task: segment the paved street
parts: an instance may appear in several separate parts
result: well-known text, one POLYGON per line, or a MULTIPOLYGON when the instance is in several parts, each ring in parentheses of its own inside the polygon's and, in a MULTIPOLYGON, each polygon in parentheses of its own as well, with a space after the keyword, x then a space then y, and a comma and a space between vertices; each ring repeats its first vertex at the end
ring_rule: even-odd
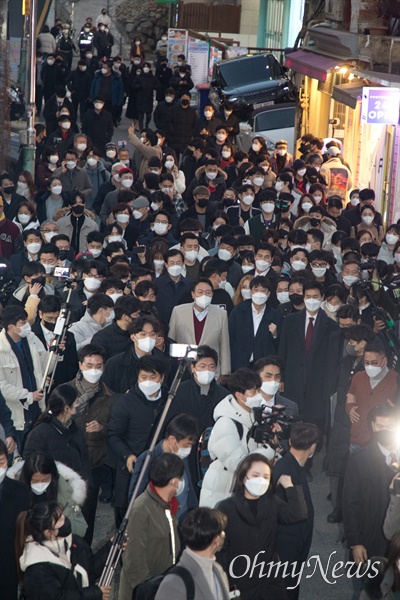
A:
MULTIPOLYGON (((331 558, 330 567, 326 576, 328 580, 332 582, 332 565, 340 561, 346 562, 345 550, 340 541, 341 535, 337 526, 327 524, 326 517, 331 510, 330 505, 326 498, 329 492, 329 479, 321 472, 322 458, 321 454, 315 458, 313 470, 314 480, 310 485, 315 511, 315 521, 313 543, 309 557, 318 555, 325 570, 326 570, 329 557, 333 552, 337 552, 331 558)), ((312 559, 309 569, 305 570, 301 587, 300 600, 320 600, 324 598, 328 600, 351 600, 352 594, 351 582, 344 576, 337 580, 335 584, 328 584, 323 578, 318 567, 312 577, 306 579, 306 574, 310 575, 315 569, 316 559, 312 559)), ((96 521, 94 544, 95 549, 113 535, 113 513, 110 506, 99 504, 96 521)), ((114 586, 112 599, 117 599, 116 585, 114 586)), ((117 572, 116 582, 119 577, 117 572)))

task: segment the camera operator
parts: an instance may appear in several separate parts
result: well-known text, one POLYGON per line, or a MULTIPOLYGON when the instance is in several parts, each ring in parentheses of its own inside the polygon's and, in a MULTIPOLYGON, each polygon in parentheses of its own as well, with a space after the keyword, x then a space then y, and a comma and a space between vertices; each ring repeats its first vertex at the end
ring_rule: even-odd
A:
POLYGON ((239 464, 249 453, 257 451, 272 460, 276 454, 268 444, 258 444, 248 435, 254 423, 253 408, 261 406, 263 399, 260 389, 262 384, 261 379, 258 375, 248 368, 240 368, 228 378, 228 387, 231 393, 218 404, 214 411, 214 418, 216 422, 212 430, 208 444, 209 453, 213 461, 204 476, 200 498, 200 506, 214 507, 217 503, 230 495, 235 472, 239 464))

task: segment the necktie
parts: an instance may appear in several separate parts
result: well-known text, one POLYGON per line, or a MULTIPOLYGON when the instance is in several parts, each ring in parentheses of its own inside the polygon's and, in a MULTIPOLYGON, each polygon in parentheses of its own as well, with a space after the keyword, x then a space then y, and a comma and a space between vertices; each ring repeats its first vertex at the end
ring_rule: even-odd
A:
POLYGON ((313 334, 314 326, 313 321, 314 323, 314 317, 309 317, 309 321, 306 333, 305 342, 305 347, 306 353, 308 353, 310 348, 311 343, 313 334))

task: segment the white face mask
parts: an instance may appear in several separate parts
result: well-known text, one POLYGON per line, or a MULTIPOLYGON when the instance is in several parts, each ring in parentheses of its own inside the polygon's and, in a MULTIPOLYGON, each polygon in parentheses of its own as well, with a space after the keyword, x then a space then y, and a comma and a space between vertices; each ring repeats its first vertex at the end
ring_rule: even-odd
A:
POLYGON ((197 306, 202 309, 204 309, 208 307, 211 303, 212 299, 212 297, 204 295, 203 295, 199 297, 196 297, 194 301, 197 306))
POLYGON ((218 258, 224 261, 229 261, 232 257, 232 253, 226 249, 219 249, 218 254, 218 258))
POLYGON ((277 153, 280 156, 284 156, 287 152, 287 150, 285 149, 279 149, 278 148, 277 153))
POLYGON ((180 276, 182 272, 182 266, 180 265, 173 265, 169 267, 168 266, 167 270, 170 275, 176 277, 176 276, 180 276))
POLYGON ((253 143, 252 145, 252 149, 254 152, 258 152, 261 148, 260 144, 256 143, 253 143))
POLYGON ((229 151, 222 151, 221 154, 224 159, 229 159, 231 155, 231 152, 229 151))
POLYGON ((359 280, 359 278, 355 276, 343 276, 342 278, 344 283, 349 287, 359 280))
POLYGON ((41 243, 31 243, 26 246, 28 252, 34 255, 36 255, 39 251, 41 247, 41 243))
POLYGON ((289 301, 289 292, 287 291, 281 291, 283 292, 279 292, 276 294, 279 302, 281 304, 285 303, 289 301))
POLYGON ((353 206, 357 206, 360 202, 359 197, 355 196, 353 196, 350 201, 350 204, 353 206))
POLYGON ((254 270, 255 268, 254 266, 250 265, 242 265, 242 272, 245 274, 249 273, 249 272, 254 270))
POLYGON ((92 157, 89 157, 87 160, 87 164, 92 167, 96 166, 98 162, 98 160, 92 157))
POLYGON ((90 60, 93 58, 93 54, 91 53, 87 53, 86 56, 87 59, 90 60))
POLYGON ((102 76, 103 75, 107 75, 108 73, 108 69, 105 68, 101 69, 102 76))
POLYGON ((325 305, 327 309, 327 310, 333 313, 336 313, 339 309, 341 306, 340 304, 336 305, 332 305, 332 304, 328 302, 327 301, 325 305))
POLYGON ((284 186, 284 182, 280 181, 278 181, 275 183, 275 187, 276 191, 280 192, 284 186))
POLYGON ((303 262, 299 260, 294 260, 296 261, 291 262, 291 266, 294 271, 299 271, 305 269, 307 265, 303 262))
POLYGON ((395 234, 391 234, 390 233, 386 234, 386 240, 387 244, 391 245, 395 245, 399 239, 399 236, 395 234))
POLYGON ((225 141, 226 137, 226 135, 221 133, 217 133, 216 136, 217 140, 220 141, 225 141))
POLYGON ((245 300, 250 299, 251 295, 251 293, 250 289, 243 288, 241 291, 242 298, 245 300))
POLYGON ((361 217, 363 222, 368 225, 372 224, 374 217, 372 216, 366 216, 362 215, 362 217, 361 217))
POLYGON ((142 393, 147 397, 151 396, 159 391, 161 387, 161 382, 156 382, 148 380, 146 381, 140 382, 139 381, 138 386, 142 393))
POLYGON ((135 220, 141 219, 143 216, 143 215, 140 211, 136 210, 133 210, 133 216, 135 220))
POLYGON ((81 72, 85 72, 87 70, 87 66, 85 65, 81 65, 80 64, 79 69, 81 72))
POLYGON ((54 269, 55 269, 55 265, 45 264, 42 266, 45 268, 46 274, 50 274, 53 273, 54 269))
POLYGON ((55 232, 45 232, 44 235, 44 237, 47 243, 50 243, 53 237, 59 234, 55 232))
POLYGON ((155 223, 154 226, 154 232, 158 235, 163 235, 167 233, 168 228, 168 224, 162 223, 155 223))
POLYGON ((199 252, 195 250, 185 251, 185 258, 190 262, 197 260, 199 252))
POLYGON ((306 172, 306 168, 302 168, 304 169, 297 170, 299 171, 297 172, 299 176, 303 176, 306 172))
POLYGON ((32 492, 36 495, 41 495, 46 491, 49 486, 51 482, 51 478, 50 481, 46 482, 31 484, 31 488, 32 492))
POLYGON ((118 214, 116 217, 116 221, 124 224, 129 222, 130 216, 122 213, 123 214, 118 214))
MULTIPOLYGON (((192 449, 191 447, 187 448, 183 448, 179 447, 177 453, 176 451, 176 455, 182 459, 183 459, 187 458, 190 454, 192 449)), ((181 491, 178 491, 177 495, 178 495, 183 491, 184 487, 184 485, 181 491)), ((181 482, 184 484, 184 481, 181 482)))
POLYGON ((69 130, 71 126, 71 122, 67 121, 64 122, 63 121, 61 125, 62 129, 69 130))
POLYGON ((245 480, 244 484, 247 490, 252 496, 257 498, 265 494, 269 487, 269 481, 261 477, 257 477, 255 478, 251 478, 245 480))
MULTIPOLYGON (((51 188, 51 193, 56 196, 59 196, 62 192, 62 185, 56 185, 51 188)), ((53 234, 56 235, 58 234, 53 234)))
POLYGON ((49 158, 50 165, 51 164, 56 164, 58 161, 59 157, 56 155, 51 155, 49 158))
POLYGON ((215 172, 206 172, 206 175, 208 179, 213 180, 217 177, 217 173, 215 172))
POLYGON ((212 111, 206 111, 205 110, 204 115, 206 118, 211 118, 213 114, 212 111))
POLYGON ((319 204, 322 200, 322 196, 320 195, 314 195, 313 197, 315 201, 316 204, 319 204))
POLYGON ((168 96, 167 97, 166 95, 165 100, 168 103, 172 103, 174 99, 174 97, 168 96))
POLYGON ((246 397, 246 406, 249 408, 255 408, 260 406, 263 400, 261 393, 257 393, 255 396, 251 397, 246 397))
POLYGON ((89 291, 95 291, 99 288, 101 284, 100 280, 94 277, 88 277, 83 279, 84 287, 89 291))
POLYGON ((103 371, 99 369, 87 369, 89 370, 82 371, 83 377, 90 383, 94 384, 98 382, 101 377, 103 373, 103 371))
POLYGON ((253 181, 254 185, 260 187, 264 182, 264 178, 262 177, 257 177, 253 179, 253 181))
POLYGON ((67 169, 72 170, 76 167, 76 161, 67 161, 66 164, 67 169))
POLYGON ((83 152, 86 150, 87 146, 87 144, 85 143, 78 143, 76 147, 78 151, 83 152))
POLYGON ((108 243, 118 242, 122 242, 123 237, 120 235, 112 235, 107 238, 108 243))
POLYGON ((176 496, 179 496, 184 491, 185 487, 185 481, 183 480, 178 480, 178 485, 176 493, 176 496))
POLYGON ((156 344, 156 340, 155 339, 150 337, 151 336, 146 336, 148 337, 138 339, 137 337, 137 345, 140 350, 147 353, 152 351, 154 348, 156 344))
POLYGON ((313 204, 310 202, 304 202, 301 206, 304 212, 309 213, 311 208, 312 208, 313 204))
POLYGON ((254 200, 254 196, 250 194, 248 194, 243 196, 242 197, 242 201, 246 206, 250 206, 253 202, 254 200))
POLYGON ((148 67, 144 67, 143 70, 144 73, 149 73, 150 69, 148 67))
POLYGON ((215 371, 203 370, 205 371, 197 371, 196 369, 195 374, 196 372, 196 377, 200 385, 209 385, 215 378, 215 371))
POLYGON ((163 269, 164 265, 165 264, 163 260, 159 260, 155 259, 153 262, 154 266, 157 271, 161 271, 163 269))
POLYGON ((270 214, 274 212, 275 208, 275 203, 273 202, 265 202, 261 204, 261 207, 262 211, 268 214, 270 214))
POLYGON ((133 184, 133 179, 129 178, 130 179, 125 179, 121 181, 123 187, 127 188, 128 190, 133 184))
MULTIPOLYGON (((103 103, 99 102, 95 102, 94 105, 95 109, 97 110, 101 110, 103 107, 104 106, 103 103)), ((114 155, 115 157, 115 154, 114 155)))
POLYGON ((116 152, 113 150, 107 150, 106 153, 107 158, 114 159, 116 155, 116 152))
POLYGON ((174 166, 174 161, 170 160, 169 161, 165 161, 165 167, 167 170, 171 170, 174 166))
POLYGON ((312 272, 315 276, 316 277, 320 277, 324 276, 327 270, 327 268, 320 268, 312 267, 312 272))
POLYGON ((323 301, 315 299, 311 298, 312 299, 304 299, 304 303, 306 307, 306 309, 313 312, 318 310, 321 306, 322 302, 323 301))
POLYGON ((88 252, 90 252, 94 258, 97 258, 102 253, 102 249, 92 249, 88 248, 88 252))
POLYGON ((252 294, 251 298, 254 304, 258 305, 259 306, 263 304, 267 301, 269 296, 266 294, 261 292, 257 292, 253 294, 252 294))
POLYGON ((266 381, 268 382, 263 382, 261 388, 262 392, 270 396, 275 396, 275 395, 278 391, 280 384, 280 382, 272 381, 266 381))
POLYGON ((23 225, 27 224, 30 220, 31 219, 31 215, 27 215, 23 213, 22 213, 18 215, 18 218, 19 222, 23 225))
POLYGON ((271 263, 269 261, 261 260, 256 260, 255 263, 256 267, 259 272, 263 272, 270 268, 271 267, 271 263))
POLYGON ((113 300, 114 304, 121 296, 122 298, 124 294, 122 293, 112 293, 114 294, 109 294, 109 297, 113 300))
POLYGON ((19 328, 19 330, 18 335, 22 338, 26 338, 31 332, 31 327, 29 323, 25 323, 24 325, 19 328))
POLYGON ((368 377, 373 378, 378 376, 382 370, 382 366, 367 365, 364 367, 368 377))
POLYGON ((159 206, 158 203, 154 202, 152 202, 150 206, 153 211, 155 212, 157 211, 159 206))
POLYGON ((21 191, 25 191, 29 188, 28 187, 27 183, 19 181, 17 182, 17 186, 21 191))

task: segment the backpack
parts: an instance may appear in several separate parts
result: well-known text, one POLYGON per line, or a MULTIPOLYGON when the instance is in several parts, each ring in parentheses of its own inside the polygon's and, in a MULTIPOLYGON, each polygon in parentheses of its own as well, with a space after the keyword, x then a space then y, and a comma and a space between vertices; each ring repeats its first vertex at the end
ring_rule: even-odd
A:
MULTIPOLYGON (((213 460, 210 455, 208 446, 213 426, 212 426, 205 429, 201 435, 198 442, 197 453, 197 469, 198 481, 197 485, 202 488, 202 483, 205 475, 213 460)), ((240 439, 242 439, 243 435, 243 424, 233 419, 231 419, 235 425, 240 439)))
POLYGON ((184 582, 186 589, 186 596, 187 600, 194 600, 195 594, 195 586, 193 578, 189 571, 184 567, 176 565, 163 574, 158 576, 153 577, 140 584, 135 588, 132 599, 135 600, 154 600, 157 593, 158 589, 166 575, 173 574, 178 575, 184 582))

